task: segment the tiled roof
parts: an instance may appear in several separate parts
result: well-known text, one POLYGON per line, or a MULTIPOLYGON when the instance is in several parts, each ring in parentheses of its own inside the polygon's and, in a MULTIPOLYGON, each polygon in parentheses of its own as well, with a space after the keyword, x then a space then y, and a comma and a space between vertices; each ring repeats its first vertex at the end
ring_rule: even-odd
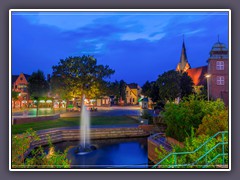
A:
POLYGON ((205 74, 206 76, 208 67, 206 66, 200 66, 202 67, 193 68, 189 69, 186 71, 191 78, 192 78, 194 85, 198 86, 200 85, 204 85, 206 81, 205 74))

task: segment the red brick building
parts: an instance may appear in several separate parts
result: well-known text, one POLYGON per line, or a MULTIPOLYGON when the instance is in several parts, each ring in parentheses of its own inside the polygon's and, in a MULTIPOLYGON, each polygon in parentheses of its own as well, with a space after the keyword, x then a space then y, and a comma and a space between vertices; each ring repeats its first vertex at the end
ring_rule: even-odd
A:
POLYGON ((21 73, 20 75, 12 75, 12 91, 19 92, 19 95, 18 100, 12 102, 12 107, 17 107, 21 108, 22 107, 27 106, 29 99, 29 94, 27 90, 28 80, 28 78, 31 76, 26 74, 21 73))
POLYGON ((206 75, 208 75, 211 77, 208 77, 209 83, 209 95, 211 99, 216 100, 217 98, 221 98, 225 103, 227 106, 229 103, 229 52, 226 46, 218 40, 213 46, 210 52, 210 56, 207 61, 208 65, 194 68, 191 68, 187 58, 185 45, 183 41, 181 56, 180 61, 177 66, 176 70, 180 72, 187 72, 190 77, 192 78, 195 88, 196 89, 205 85, 207 85, 207 80, 206 75))

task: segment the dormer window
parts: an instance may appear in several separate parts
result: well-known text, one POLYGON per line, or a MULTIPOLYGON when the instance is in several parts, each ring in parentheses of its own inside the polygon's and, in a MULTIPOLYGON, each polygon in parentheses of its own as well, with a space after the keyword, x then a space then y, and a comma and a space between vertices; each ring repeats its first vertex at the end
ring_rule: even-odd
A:
POLYGON ((224 70, 224 61, 217 61, 216 64, 216 70, 224 70))

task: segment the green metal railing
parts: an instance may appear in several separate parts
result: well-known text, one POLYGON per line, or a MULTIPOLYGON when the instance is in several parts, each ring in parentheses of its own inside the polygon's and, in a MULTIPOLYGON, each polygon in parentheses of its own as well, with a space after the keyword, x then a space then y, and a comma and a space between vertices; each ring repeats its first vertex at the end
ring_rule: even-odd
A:
POLYGON ((228 131, 222 131, 217 133, 211 137, 197 148, 193 151, 189 152, 176 152, 168 154, 168 155, 152 167, 153 168, 157 168, 160 166, 161 168, 162 163, 168 159, 168 158, 172 157, 173 159, 174 164, 169 165, 165 165, 168 167, 166 168, 172 168, 179 167, 177 168, 191 167, 198 166, 199 164, 198 163, 199 161, 204 159, 205 161, 205 163, 200 165, 203 168, 207 168, 210 165, 217 159, 220 157, 222 158, 222 165, 225 165, 225 156, 229 155, 226 153, 224 149, 226 144, 228 144, 228 140, 224 142, 224 138, 225 134, 228 134, 228 131), (187 155, 197 153, 203 146, 205 149, 205 153, 197 159, 192 163, 188 164, 178 164, 177 161, 177 157, 180 155, 187 155), (207 146, 210 141, 214 139, 212 138, 218 137, 216 136, 221 135, 222 140, 210 149, 208 151, 208 147, 207 146), (210 160, 208 160, 208 156, 210 152, 211 152, 221 145, 222 145, 222 148, 221 153, 219 153, 214 157, 210 160))

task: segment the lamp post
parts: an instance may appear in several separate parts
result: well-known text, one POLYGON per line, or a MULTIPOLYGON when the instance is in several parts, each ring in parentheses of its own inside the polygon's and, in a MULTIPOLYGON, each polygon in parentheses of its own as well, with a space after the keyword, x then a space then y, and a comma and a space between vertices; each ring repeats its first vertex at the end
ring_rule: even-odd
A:
POLYGON ((211 76, 211 74, 206 74, 205 76, 207 79, 207 88, 208 100, 209 102, 209 79, 211 76))

